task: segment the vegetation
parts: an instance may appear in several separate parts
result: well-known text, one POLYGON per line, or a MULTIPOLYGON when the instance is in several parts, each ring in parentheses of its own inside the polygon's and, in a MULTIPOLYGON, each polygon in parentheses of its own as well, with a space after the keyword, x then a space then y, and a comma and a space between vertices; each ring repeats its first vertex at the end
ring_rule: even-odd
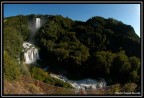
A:
POLYGON ((11 81, 19 78, 20 74, 20 67, 15 59, 11 58, 9 54, 6 52, 4 52, 4 76, 6 79, 11 81))
POLYGON ((27 26, 29 26, 28 23, 29 19, 28 21, 28 17, 21 15, 17 15, 19 16, 10 17, 6 18, 6 22, 4 24, 4 29, 8 29, 12 30, 8 32, 9 34, 13 34, 13 32, 11 33, 10 32, 15 30, 18 35, 21 35, 20 39, 22 39, 26 41, 27 40, 28 40, 30 33, 30 28, 27 26))
POLYGON ((71 89, 60 87, 55 86, 51 85, 48 84, 38 80, 28 77, 21 77, 23 78, 18 80, 20 81, 12 81, 10 82, 6 80, 4 80, 4 93, 5 95, 9 94, 13 95, 13 94, 17 95, 18 94, 29 95, 33 95, 33 94, 37 95, 38 93, 38 95, 42 94, 50 96, 50 95, 63 94, 61 95, 66 94, 76 94, 75 91, 75 89, 71 89))
POLYGON ((63 16, 50 16, 45 24, 38 32, 36 37, 37 41, 37 44, 40 48, 40 55, 44 62, 48 63, 51 66, 55 66, 55 68, 61 67, 62 68, 68 71, 68 73, 69 73, 75 77, 88 77, 99 78, 103 77, 108 80, 109 83, 119 83, 133 82, 138 83, 140 74, 138 74, 138 70, 140 70, 140 40, 136 34, 135 33, 133 28, 129 25, 127 25, 121 22, 111 18, 107 19, 105 19, 101 17, 93 17, 85 22, 77 21, 72 21, 71 19, 62 17, 63 16), (137 66, 135 67, 132 66, 137 66), (126 77, 131 77, 129 78, 126 77))
POLYGON ((22 65, 21 61, 23 56, 22 53, 22 47, 23 41, 28 39, 28 35, 31 34, 28 32, 30 32, 28 28, 28 23, 27 25, 28 21, 27 18, 25 16, 19 15, 20 16, 13 17, 9 17, 5 19, 4 26, 4 74, 6 78, 7 76, 7 79, 12 80, 16 79, 20 76, 21 72, 21 68, 23 68, 22 65))
MULTIPOLYGON (((36 32, 35 41, 36 45, 39 49, 40 56, 41 60, 44 64, 48 65, 58 70, 61 69, 67 71, 67 76, 72 77, 79 78, 84 78, 89 77, 97 79, 98 78, 103 78, 107 81, 108 85, 115 84, 115 83, 119 84, 134 83, 140 86, 140 78, 141 74, 140 69, 141 68, 140 63, 140 38, 136 34, 132 26, 124 24, 120 21, 110 18, 106 19, 102 17, 97 16, 89 19, 85 22, 78 21, 74 21, 68 18, 63 18, 65 17, 59 15, 55 16, 49 15, 36 15, 32 14, 32 15, 23 16, 23 15, 5 18, 4 25, 4 75, 9 79, 15 79, 21 74, 27 74, 26 70, 20 70, 20 66, 24 66, 21 63, 19 64, 17 59, 20 58, 22 62, 23 58, 22 47, 22 43, 29 40, 31 29, 29 23, 37 17, 39 17, 45 21, 40 29, 36 32)), ((30 70, 31 76, 34 78, 53 85, 58 86, 71 88, 70 85, 59 80, 52 78, 47 72, 43 72, 40 68, 32 67, 30 70)))
MULTIPOLYGON (((3 81, 5 81, 4 84, 4 94, 39 94, 54 95, 52 94, 57 95, 57 94, 59 95, 63 94, 78 95, 101 95, 99 94, 104 95, 112 95, 116 94, 120 95, 120 93, 124 95, 124 94, 124 93, 128 93, 135 92, 136 90, 137 85, 133 83, 127 83, 124 85, 117 84, 113 85, 112 86, 105 89, 105 88, 94 90, 81 90, 71 89, 60 87, 55 86, 51 85, 48 84, 34 79, 29 77, 24 77, 23 76, 24 80, 20 80, 18 83, 18 81, 14 81, 10 82, 6 80, 3 81)), ((129 95, 127 94, 125 94, 125 95, 129 95)), ((136 93, 135 95, 137 95, 136 93)))
POLYGON ((33 66, 30 68, 30 71, 32 78, 37 79, 46 83, 57 86, 62 87, 69 88, 73 88, 69 83, 65 82, 64 82, 61 80, 51 77, 50 74, 47 74, 49 73, 42 70, 43 69, 33 66))
POLYGON ((136 92, 137 85, 134 83, 125 83, 124 85, 118 84, 113 85, 108 89, 107 94, 123 94, 127 93, 136 92))

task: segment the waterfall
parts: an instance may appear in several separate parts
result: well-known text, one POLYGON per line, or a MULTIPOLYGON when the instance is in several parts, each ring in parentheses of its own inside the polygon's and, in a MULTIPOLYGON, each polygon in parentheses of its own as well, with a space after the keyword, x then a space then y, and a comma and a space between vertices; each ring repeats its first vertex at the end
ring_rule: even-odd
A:
POLYGON ((40 18, 36 18, 33 20, 28 22, 29 28, 31 32, 29 38, 29 40, 28 41, 32 43, 36 42, 34 41, 37 30, 41 27, 42 23, 42 22, 40 18))
POLYGON ((36 29, 39 29, 41 25, 41 21, 40 18, 36 18, 36 25, 35 23, 36 29))
POLYGON ((23 48, 24 53, 24 57, 25 61, 26 64, 30 64, 36 62, 37 59, 39 59, 38 49, 31 43, 34 43, 35 42, 34 39, 36 31, 40 28, 41 24, 41 19, 40 18, 36 18, 35 21, 33 21, 29 23, 29 27, 31 31, 30 38, 29 37, 29 42, 24 42, 23 45, 24 50, 23 48))
POLYGON ((33 46, 35 45, 32 45, 32 44, 28 42, 24 42, 23 44, 24 50, 24 56, 25 62, 26 64, 30 64, 34 62, 38 59, 39 59, 38 49, 33 46))
POLYGON ((64 76, 62 75, 50 74, 50 76, 53 76, 51 77, 56 78, 65 82, 67 82, 71 84, 75 89, 80 89, 84 90, 89 89, 95 89, 99 88, 106 87, 107 84, 105 80, 103 79, 99 79, 98 81, 93 79, 87 78, 88 79, 76 80, 70 80, 64 76))

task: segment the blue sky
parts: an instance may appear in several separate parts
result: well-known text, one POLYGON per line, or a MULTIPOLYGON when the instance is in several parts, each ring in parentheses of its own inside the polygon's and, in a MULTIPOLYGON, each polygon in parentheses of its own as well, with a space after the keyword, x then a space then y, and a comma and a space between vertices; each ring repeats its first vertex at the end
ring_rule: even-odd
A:
POLYGON ((32 14, 46 14, 57 15, 61 15, 65 17, 68 17, 74 20, 86 21, 88 19, 94 16, 101 16, 105 18, 113 18, 123 22, 124 23, 132 26, 139 37, 140 35, 140 4, 4 4, 4 17, 14 16, 17 15, 21 14, 25 15, 32 14))

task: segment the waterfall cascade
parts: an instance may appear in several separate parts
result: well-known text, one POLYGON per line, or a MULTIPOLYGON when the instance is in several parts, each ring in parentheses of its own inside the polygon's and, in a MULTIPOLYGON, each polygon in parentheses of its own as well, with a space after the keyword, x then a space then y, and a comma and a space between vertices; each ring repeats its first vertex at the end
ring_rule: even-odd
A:
MULTIPOLYGON (((39 29, 41 25, 41 20, 40 18, 36 18, 34 23, 35 23, 34 25, 30 25, 30 28, 32 32, 31 33, 30 39, 32 40, 32 41, 29 40, 31 42, 25 42, 24 41, 23 46, 24 50, 23 48, 25 62, 26 64, 30 64, 36 62, 37 59, 41 59, 39 57, 38 49, 31 43, 29 43, 34 41, 33 40, 33 38, 35 35, 35 31, 36 33, 37 29, 39 29)), ((59 79, 65 82, 69 82, 75 89, 95 89, 99 88, 104 87, 106 86, 106 82, 104 80, 102 81, 98 81, 91 79, 87 79, 76 81, 67 79, 65 76, 61 75, 49 74, 53 77, 59 79)), ((47 67, 43 69, 46 71, 50 68, 47 66, 47 67)))
POLYGON ((34 62, 38 59, 39 59, 38 49, 34 47, 35 46, 30 43, 26 42, 23 43, 24 51, 24 56, 25 62, 26 64, 30 64, 34 62))
POLYGON ((24 50, 24 55, 25 63, 28 64, 34 63, 37 59, 39 59, 38 49, 36 48, 35 47, 32 43, 33 41, 34 43, 34 39, 35 33, 37 30, 38 29, 39 29, 41 25, 41 21, 40 18, 36 18, 34 23, 36 23, 34 25, 30 25, 31 34, 30 35, 30 40, 29 41, 31 42, 24 42, 23 45, 24 49, 23 52, 24 50))
POLYGON ((93 79, 87 78, 88 79, 78 80, 70 80, 66 78, 66 77, 62 75, 50 74, 52 77, 59 79, 65 82, 69 82, 75 89, 80 89, 84 90, 89 89, 94 89, 101 88, 106 86, 106 81, 103 79, 99 79, 101 80, 97 81, 93 79))

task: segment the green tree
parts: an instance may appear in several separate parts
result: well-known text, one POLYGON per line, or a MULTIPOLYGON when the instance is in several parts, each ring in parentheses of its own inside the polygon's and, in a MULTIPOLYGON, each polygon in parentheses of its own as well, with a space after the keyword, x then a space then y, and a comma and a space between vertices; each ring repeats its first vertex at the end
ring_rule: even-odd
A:
POLYGON ((30 68, 30 72, 32 77, 39 80, 44 81, 45 79, 48 75, 48 73, 43 71, 41 68, 38 68, 34 66, 30 68))
POLYGON ((132 71, 131 73, 130 71, 129 80, 131 82, 137 83, 138 82, 140 78, 137 72, 138 71, 132 71))
MULTIPOLYGON (((54 61, 56 62, 50 65, 57 65, 62 64, 64 66, 68 66, 69 64, 69 68, 71 66, 76 67, 86 61, 89 55, 89 51, 87 47, 81 43, 80 42, 76 37, 76 33, 74 32, 68 31, 71 30, 71 24, 72 24, 71 20, 63 18, 60 16, 55 16, 57 17, 52 17, 40 30, 37 36, 39 40, 38 42, 40 47, 43 47, 43 49, 41 49, 41 52, 44 57, 43 57, 45 60, 50 59, 51 61, 56 60, 54 61), (68 23, 68 25, 65 24, 68 23), (42 52, 45 51, 45 53, 42 52), (54 60, 51 60, 52 59, 54 60)), ((53 62, 49 62, 51 63, 53 62)))
POLYGON ((133 83, 126 83, 123 87, 122 91, 125 92, 135 92, 136 90, 137 84, 133 83))
POLYGON ((19 15, 14 17, 9 17, 5 19, 7 20, 4 24, 4 30, 6 28, 10 28, 11 27, 16 30, 16 32, 20 35, 22 36, 20 37, 24 39, 22 40, 28 40, 28 38, 29 40, 30 30, 28 26, 28 21, 29 21, 27 16, 19 15))
POLYGON ((129 58, 132 68, 131 66, 131 69, 134 70, 138 71, 140 67, 140 62, 139 58, 137 58, 134 56, 129 58))
POLYGON ((124 82, 128 81, 127 75, 128 77, 131 67, 131 65, 127 56, 126 56, 124 51, 120 51, 122 52, 117 53, 116 57, 114 58, 113 62, 112 66, 113 64, 112 69, 112 77, 113 75, 117 82, 118 81, 124 82))
POLYGON ((93 66, 91 67, 95 70, 92 71, 97 72, 95 73, 101 75, 101 77, 111 77, 109 76, 111 72, 111 68, 113 61, 113 57, 114 59, 115 54, 108 51, 99 51, 97 52, 96 52, 92 58, 92 61, 90 61, 93 66))
POLYGON ((15 28, 11 27, 6 27, 8 28, 4 28, 4 50, 8 52, 10 56, 11 54, 11 57, 18 58, 19 58, 22 50, 22 44, 23 40, 21 35, 19 34, 18 33, 15 28))

